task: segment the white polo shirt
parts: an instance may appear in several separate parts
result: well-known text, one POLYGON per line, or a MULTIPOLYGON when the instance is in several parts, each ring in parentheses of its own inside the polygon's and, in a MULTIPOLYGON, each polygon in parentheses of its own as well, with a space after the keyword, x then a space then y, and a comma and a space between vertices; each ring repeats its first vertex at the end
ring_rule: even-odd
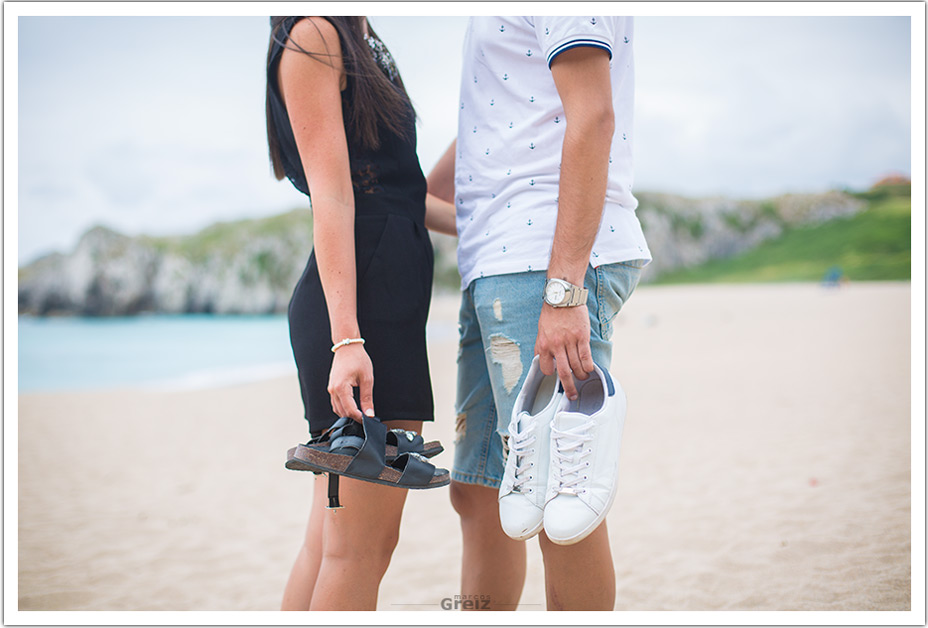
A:
POLYGON ((455 188, 458 241, 458 264, 464 289, 477 277, 547 269, 557 216, 559 173, 565 125, 564 111, 549 66, 558 53, 581 45, 601 48, 610 53, 615 124, 603 217, 590 259, 592 266, 651 257, 635 211, 638 202, 633 195, 632 133, 634 78, 632 48, 633 26, 631 17, 598 16, 568 17, 472 17, 465 37, 455 172, 455 188))

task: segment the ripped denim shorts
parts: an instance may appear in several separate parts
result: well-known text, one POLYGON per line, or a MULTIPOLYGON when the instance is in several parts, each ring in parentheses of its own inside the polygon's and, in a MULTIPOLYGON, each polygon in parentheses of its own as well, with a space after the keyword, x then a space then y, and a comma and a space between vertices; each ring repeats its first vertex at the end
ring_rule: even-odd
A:
MULTIPOLYGON (((513 405, 533 359, 546 272, 538 271, 484 277, 474 280, 463 293, 459 319, 460 341, 457 365, 456 431, 452 480, 498 488, 504 472, 503 435, 508 435, 508 426, 513 405)), ((635 260, 587 268, 584 286, 589 289, 588 304, 591 327, 591 348, 594 361, 607 366, 611 365, 613 320, 636 287, 645 261, 635 260)))

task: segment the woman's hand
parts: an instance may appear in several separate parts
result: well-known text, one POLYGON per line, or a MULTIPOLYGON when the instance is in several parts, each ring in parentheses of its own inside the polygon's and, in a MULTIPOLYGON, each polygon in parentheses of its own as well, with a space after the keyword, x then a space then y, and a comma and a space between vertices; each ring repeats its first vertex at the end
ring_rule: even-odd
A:
POLYGON ((327 389, 330 395, 333 411, 339 416, 349 417, 359 422, 362 420, 362 414, 355 401, 353 391, 356 386, 360 388, 361 407, 367 416, 374 416, 372 391, 373 387, 373 370, 371 361, 362 344, 351 344, 339 348, 335 353, 332 365, 327 389))

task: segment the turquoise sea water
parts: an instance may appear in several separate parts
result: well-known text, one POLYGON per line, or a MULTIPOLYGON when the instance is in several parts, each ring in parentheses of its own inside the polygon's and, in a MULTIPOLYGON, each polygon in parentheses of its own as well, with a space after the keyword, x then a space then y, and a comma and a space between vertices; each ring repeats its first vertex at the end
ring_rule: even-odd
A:
POLYGON ((109 388, 127 386, 146 386, 176 389, 205 387, 271 377, 296 372, 290 346, 286 316, 235 316, 184 315, 180 316, 143 316, 119 318, 43 318, 19 317, 18 388, 20 392, 109 388))
MULTIPOLYGON (((286 316, 151 315, 119 318, 40 318, 21 316, 18 320, 18 391, 23 392, 86 390, 122 387, 149 387, 163 389, 190 389, 232 384, 297 373, 289 342, 289 330, 286 316)), ((456 332, 452 325, 430 323, 427 330, 428 338, 445 337, 456 332)))

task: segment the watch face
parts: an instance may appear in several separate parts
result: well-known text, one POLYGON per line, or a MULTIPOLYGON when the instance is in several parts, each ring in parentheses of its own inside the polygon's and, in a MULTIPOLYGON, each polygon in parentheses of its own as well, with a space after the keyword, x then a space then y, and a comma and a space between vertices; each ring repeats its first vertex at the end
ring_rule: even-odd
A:
POLYGON ((558 304, 563 301, 566 294, 566 291, 563 285, 553 282, 549 282, 546 287, 545 292, 546 301, 550 304, 558 304))

